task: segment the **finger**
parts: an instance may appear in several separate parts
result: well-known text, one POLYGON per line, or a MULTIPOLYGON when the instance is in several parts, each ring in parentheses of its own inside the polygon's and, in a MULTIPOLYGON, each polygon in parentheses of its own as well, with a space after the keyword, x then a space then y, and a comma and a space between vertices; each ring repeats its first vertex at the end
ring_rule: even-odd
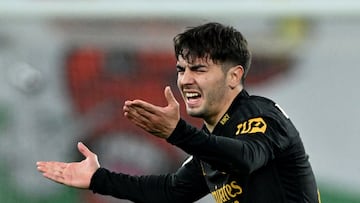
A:
POLYGON ((135 107, 130 105, 128 106, 124 106, 123 111, 124 109, 124 114, 127 118, 131 120, 132 119, 137 117, 138 116, 140 115, 137 112, 135 107))
POLYGON ((54 161, 49 162, 39 161, 38 163, 37 161, 37 166, 38 170, 47 171, 62 170, 66 168, 67 166, 67 164, 63 162, 52 162, 54 161))
POLYGON ((79 151, 87 158, 87 157, 92 156, 95 154, 87 148, 82 142, 78 142, 77 146, 79 151))
POLYGON ((123 110, 125 111, 126 110, 131 106, 133 102, 128 100, 124 102, 123 110))
POLYGON ((37 167, 45 165, 45 162, 43 161, 37 161, 36 164, 37 167))
POLYGON ((159 107, 147 102, 140 100, 134 100, 131 104, 130 108, 131 107, 132 107, 139 112, 144 113, 144 110, 145 111, 151 114, 155 114, 158 110, 159 107))
POLYGON ((156 114, 156 110, 154 109, 159 108, 155 106, 146 102, 139 100, 135 100, 133 101, 126 101, 123 108, 124 114, 127 118, 131 120, 130 118, 144 117, 145 119, 149 120, 153 114, 156 114))
POLYGON ((37 170, 42 173, 46 172, 47 170, 47 168, 43 166, 37 166, 37 170))
POLYGON ((38 162, 37 165, 38 165, 37 168, 43 175, 45 177, 49 179, 59 183, 64 184, 65 180, 64 175, 64 171, 66 167, 67 164, 62 162, 38 162))
POLYGON ((135 119, 145 121, 145 122, 150 120, 155 113, 153 112, 151 112, 145 109, 147 107, 140 106, 135 104, 130 106, 124 107, 125 112, 125 116, 130 119, 135 119))
POLYGON ((47 166, 54 165, 58 165, 65 166, 63 165, 67 163, 62 162, 52 161, 39 161, 35 163, 37 164, 35 165, 40 166, 47 166))
POLYGON ((63 173, 59 173, 55 172, 56 173, 43 173, 43 176, 46 177, 46 178, 59 183, 63 184, 65 183, 65 179, 62 174, 63 173))
POLYGON ((149 119, 145 116, 138 114, 137 111, 133 111, 125 113, 125 115, 131 122, 140 127, 144 129, 148 129, 147 128, 146 126, 150 123, 149 119))
POLYGON ((47 172, 49 169, 46 164, 37 164, 37 170, 42 173, 47 172))
POLYGON ((178 102, 173 94, 173 92, 172 92, 170 87, 168 86, 166 86, 164 91, 165 97, 169 105, 173 106, 174 105, 178 105, 178 102))

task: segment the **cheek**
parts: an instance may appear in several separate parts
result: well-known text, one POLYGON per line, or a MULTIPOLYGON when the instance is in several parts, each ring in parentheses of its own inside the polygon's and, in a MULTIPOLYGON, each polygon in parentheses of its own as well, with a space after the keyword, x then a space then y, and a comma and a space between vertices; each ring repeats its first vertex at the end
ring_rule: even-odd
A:
POLYGON ((208 77, 203 79, 202 83, 210 89, 216 89, 220 88, 222 89, 226 82, 224 77, 217 76, 219 77, 208 77))
POLYGON ((208 96, 211 103, 215 103, 219 101, 220 100, 222 100, 225 94, 226 90, 226 82, 223 80, 225 79, 220 79, 216 80, 213 80, 212 84, 209 84, 208 87, 208 96))
POLYGON ((182 89, 179 77, 177 79, 177 84, 178 90, 182 98, 185 99, 183 93, 182 94, 182 89))
POLYGON ((178 75, 177 79, 176 83, 177 81, 177 86, 180 91, 181 91, 181 89, 180 80, 181 80, 179 76, 178 75))

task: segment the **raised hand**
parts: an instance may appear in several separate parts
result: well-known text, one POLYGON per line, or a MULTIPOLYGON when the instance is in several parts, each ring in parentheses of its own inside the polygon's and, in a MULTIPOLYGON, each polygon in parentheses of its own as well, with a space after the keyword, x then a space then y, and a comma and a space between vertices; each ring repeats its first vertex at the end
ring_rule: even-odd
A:
POLYGON ((84 160, 80 162, 75 162, 69 163, 50 161, 40 161, 36 163, 37 167, 37 170, 41 172, 43 176, 53 181, 70 186, 78 188, 88 189, 90 185, 90 181, 92 176, 95 172, 100 166, 99 161, 98 163, 97 155, 90 151, 83 143, 79 142, 77 146, 79 151, 85 156, 84 160))
POLYGON ((125 116, 136 125, 140 127, 146 131, 152 134, 161 138, 168 138, 175 128, 180 118, 179 104, 175 98, 169 86, 167 86, 164 91, 165 97, 167 101, 168 105, 164 107, 156 106, 147 102, 140 100, 126 101, 123 108, 125 116))

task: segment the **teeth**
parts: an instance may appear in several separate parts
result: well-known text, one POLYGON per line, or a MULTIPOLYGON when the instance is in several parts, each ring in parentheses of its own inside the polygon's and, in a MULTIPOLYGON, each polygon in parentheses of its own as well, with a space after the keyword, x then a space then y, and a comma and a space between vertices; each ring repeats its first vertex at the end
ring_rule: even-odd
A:
POLYGON ((201 96, 197 93, 186 93, 186 97, 191 98, 192 97, 196 97, 201 96))

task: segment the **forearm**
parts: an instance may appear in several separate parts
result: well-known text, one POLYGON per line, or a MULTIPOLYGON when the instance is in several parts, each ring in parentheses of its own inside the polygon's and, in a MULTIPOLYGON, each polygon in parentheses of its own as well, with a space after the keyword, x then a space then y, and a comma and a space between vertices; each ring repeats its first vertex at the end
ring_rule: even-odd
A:
POLYGON ((170 202, 175 203, 192 202, 204 195, 204 191, 199 187, 193 187, 192 178, 186 179, 184 180, 178 177, 183 175, 176 174, 140 176, 132 176, 125 174, 111 172, 103 168, 101 168, 96 171, 91 180, 90 188, 94 193, 98 193, 104 195, 110 195, 122 199, 127 199, 135 202, 144 203, 152 202, 161 203, 166 203, 170 202))
POLYGON ((153 176, 132 176, 120 173, 111 172, 103 168, 101 168, 96 171, 91 180, 90 188, 94 193, 98 193, 104 195, 110 195, 122 199, 127 199, 136 202, 168 202, 166 199, 166 191, 159 189, 164 187, 165 183, 170 181, 170 175, 157 176, 156 178, 153 176), (156 198, 156 200, 153 199, 156 198))

